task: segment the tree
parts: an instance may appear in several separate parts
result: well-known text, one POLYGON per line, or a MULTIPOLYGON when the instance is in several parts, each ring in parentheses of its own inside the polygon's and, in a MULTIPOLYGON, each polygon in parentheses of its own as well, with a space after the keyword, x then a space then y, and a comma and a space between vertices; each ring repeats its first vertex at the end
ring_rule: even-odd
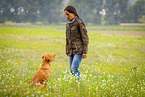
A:
POLYGON ((5 6, 6 6, 5 3, 6 1, 5 0, 1 0, 0 5, 0 23, 4 23, 6 20, 5 14, 6 10, 7 10, 5 6))
POLYGON ((62 5, 62 1, 64 0, 39 0, 38 5, 39 3, 40 20, 46 23, 46 24, 50 23, 48 24, 54 23, 58 23, 60 19, 60 17, 59 17, 61 13, 60 10, 62 5))
POLYGON ((106 0, 104 8, 105 8, 106 12, 105 18, 103 19, 107 22, 105 23, 110 25, 111 23, 111 25, 114 24, 118 24, 122 21, 124 21, 127 7, 128 7, 128 0, 106 0))
POLYGON ((103 6, 101 5, 103 5, 103 1, 101 0, 70 0, 70 4, 75 6, 77 9, 80 16, 84 21, 85 23, 89 23, 89 22, 97 24, 101 24, 101 18, 102 14, 101 16, 100 11, 101 11, 103 6))
POLYGON ((0 3, 0 22, 6 22, 4 21, 9 20, 15 22, 25 22, 30 21, 28 22, 36 23, 38 21, 42 21, 48 24, 48 23, 52 24, 50 23, 55 23, 59 22, 60 18, 59 20, 60 17, 58 17, 60 14, 60 8, 62 5, 62 1, 64 0, 2 0, 0 3))
POLYGON ((136 0, 135 2, 128 7, 128 14, 126 14, 127 20, 127 22, 132 22, 133 24, 133 22, 137 23, 139 21, 139 17, 140 19, 143 13, 144 15, 145 11, 145 0, 136 0))
MULTIPOLYGON (((105 21, 106 24, 110 25, 114 24, 118 24, 121 22, 139 22, 137 21, 141 18, 142 14, 145 14, 145 0, 137 0, 132 4, 129 5, 129 0, 69 0, 68 4, 74 5, 77 9, 81 19, 86 23, 100 24, 105 21)), ((65 0, 1 0, 0 5, 0 22, 10 21, 15 22, 28 22, 35 23, 39 21, 44 22, 42 23, 47 24, 58 23, 64 21, 64 16, 60 13, 63 13, 63 7, 64 9, 63 1, 65 0)))
POLYGON ((37 12, 39 7, 38 0, 26 0, 26 2, 24 4, 25 16, 25 20, 30 21, 28 22, 36 23, 38 20, 39 16, 38 12, 37 12))

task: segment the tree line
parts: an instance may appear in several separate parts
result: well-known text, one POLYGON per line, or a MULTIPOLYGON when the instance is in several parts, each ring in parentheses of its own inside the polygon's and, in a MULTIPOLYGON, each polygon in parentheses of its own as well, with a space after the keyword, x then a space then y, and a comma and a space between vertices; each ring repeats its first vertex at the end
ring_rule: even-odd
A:
POLYGON ((4 23, 7 21, 11 21, 15 23, 23 23, 28 22, 32 23, 41 22, 45 24, 48 24, 65 22, 66 20, 63 9, 68 5, 74 5, 77 9, 80 16, 85 23, 91 23, 99 25, 102 24, 111 25, 123 23, 138 23, 142 15, 145 14, 145 0, 136 0, 132 3, 130 5, 129 0, 1 0, 0 5, 0 23, 4 23))

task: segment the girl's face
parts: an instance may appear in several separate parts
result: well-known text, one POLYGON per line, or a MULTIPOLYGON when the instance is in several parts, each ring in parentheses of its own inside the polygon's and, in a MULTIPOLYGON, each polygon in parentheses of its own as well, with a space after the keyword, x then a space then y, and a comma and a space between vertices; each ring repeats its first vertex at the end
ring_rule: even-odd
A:
POLYGON ((70 19, 70 21, 74 19, 75 17, 74 13, 71 13, 66 10, 65 9, 65 14, 68 19, 69 21, 70 19))

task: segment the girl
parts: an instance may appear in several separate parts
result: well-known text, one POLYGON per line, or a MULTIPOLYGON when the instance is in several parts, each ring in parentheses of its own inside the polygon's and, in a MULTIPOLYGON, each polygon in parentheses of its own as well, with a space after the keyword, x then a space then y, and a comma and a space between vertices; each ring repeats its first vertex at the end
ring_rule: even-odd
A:
POLYGON ((87 33, 86 27, 84 23, 80 18, 75 7, 71 5, 68 5, 64 10, 66 16, 68 20, 67 19, 66 30, 66 53, 68 57, 69 55, 69 60, 70 70, 73 75, 77 75, 80 76, 80 73, 78 69, 80 64, 82 60, 82 58, 86 58, 87 56, 88 45, 89 41, 87 33))

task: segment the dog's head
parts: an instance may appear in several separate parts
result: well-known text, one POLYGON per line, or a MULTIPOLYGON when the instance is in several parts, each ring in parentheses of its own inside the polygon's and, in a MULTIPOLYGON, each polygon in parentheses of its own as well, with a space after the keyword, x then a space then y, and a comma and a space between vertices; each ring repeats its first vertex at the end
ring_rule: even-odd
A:
POLYGON ((50 62, 54 60, 55 56, 56 55, 52 55, 47 53, 47 54, 42 55, 41 57, 44 63, 46 60, 46 62, 50 62))

